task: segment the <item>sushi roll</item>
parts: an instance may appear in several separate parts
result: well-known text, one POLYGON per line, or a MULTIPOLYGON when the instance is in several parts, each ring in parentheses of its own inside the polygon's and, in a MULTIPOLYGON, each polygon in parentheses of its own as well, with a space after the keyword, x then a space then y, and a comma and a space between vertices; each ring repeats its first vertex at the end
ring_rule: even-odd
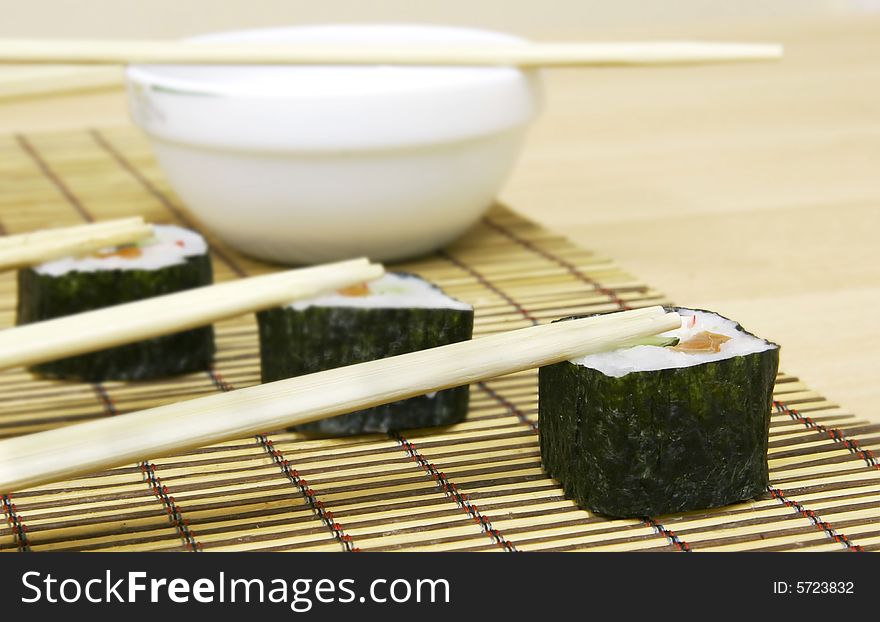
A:
POLYGON ((539 433, 543 467, 581 507, 609 516, 638 517, 715 507, 752 498, 764 492, 769 482, 767 458, 770 406, 778 363, 778 346, 746 332, 739 324, 712 312, 682 308, 672 308, 682 316, 682 327, 636 346, 590 355, 539 369, 539 433))
MULTIPOLYGON (((267 310, 257 313, 259 329, 262 381, 268 382, 466 340, 472 337, 474 314, 471 306, 446 295, 438 288, 417 276, 399 273, 388 273, 380 279, 321 297, 295 302, 285 307, 267 310)), ((412 398, 298 426, 294 429, 316 436, 333 436, 386 432, 403 429, 454 424, 463 420, 468 412, 469 388, 464 386, 412 398)))
MULTIPOLYGON (((63 258, 18 271, 17 324, 27 324, 211 284, 213 279, 207 244, 199 233, 175 226, 155 225, 153 237, 132 245, 108 248, 87 256, 63 258)), ((208 326, 36 365, 30 370, 48 377, 92 381, 145 379, 206 369, 211 363, 215 351, 213 327, 208 326)))

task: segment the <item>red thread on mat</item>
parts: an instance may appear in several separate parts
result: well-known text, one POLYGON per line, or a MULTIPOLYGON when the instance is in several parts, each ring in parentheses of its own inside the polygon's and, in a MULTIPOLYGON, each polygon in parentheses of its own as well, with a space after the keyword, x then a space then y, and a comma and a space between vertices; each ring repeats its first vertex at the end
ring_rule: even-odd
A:
POLYGON ((789 414, 790 418, 800 423, 809 429, 816 431, 826 436, 836 443, 842 444, 851 454, 855 455, 864 461, 868 467, 880 469, 880 463, 874 453, 868 449, 863 449, 855 438, 849 437, 839 429, 827 427, 800 413, 795 409, 789 407, 781 401, 774 400, 773 405, 779 413, 789 414))
POLYGON ((358 552, 360 549, 354 545, 351 536, 345 533, 342 525, 335 521, 333 514, 325 509, 325 504, 317 498, 316 494, 305 479, 301 478, 296 470, 291 468, 289 462, 280 451, 274 445, 273 441, 262 435, 257 435, 256 438, 258 442, 269 455, 289 481, 296 486, 309 506, 321 521, 331 532, 334 537, 343 547, 346 552, 358 552))
POLYGON ((32 143, 23 134, 16 134, 15 138, 20 147, 29 155, 43 174, 59 191, 73 208, 79 213, 82 218, 88 222, 93 222, 95 219, 80 200, 63 181, 48 164, 32 143))
POLYGON ((537 433, 538 429, 538 424, 527 417, 524 412, 520 409, 512 402, 490 387, 483 381, 477 383, 477 386, 495 400, 510 413, 517 417, 520 422, 530 427, 533 432, 537 433))
POLYGON ((203 546, 197 540, 195 534, 190 527, 188 522, 182 515, 180 508, 176 503, 174 497, 170 495, 167 485, 163 484, 161 479, 156 473, 156 466, 147 461, 143 461, 139 465, 145 480, 149 485, 153 493, 165 508, 170 521, 183 541, 188 551, 200 552, 203 546))
POLYGON ((31 550, 27 532, 27 528, 15 505, 11 500, 11 496, 4 494, 0 499, 0 504, 6 517, 7 523, 12 531, 14 540, 19 552, 28 552, 31 550))
POLYGON ((476 522, 480 524, 481 530, 485 533, 498 545, 508 552, 516 552, 517 550, 514 544, 503 536, 500 531, 493 526, 489 518, 482 514, 469 500, 467 495, 459 490, 455 483, 448 479, 445 473, 441 472, 422 454, 418 450, 415 445, 398 433, 390 433, 391 438, 397 441, 407 454, 423 468, 445 495, 455 501, 458 507, 466 513, 476 522))
MULTIPOLYGON (((144 461, 138 464, 144 478, 154 495, 164 507, 171 523, 188 551, 198 552, 202 550, 202 545, 197 540, 195 534, 191 529, 188 522, 184 519, 180 508, 170 494, 167 486, 163 484, 161 478, 155 473, 156 467, 148 461, 144 461)), ((110 394, 101 383, 93 383, 93 387, 107 415, 114 416, 118 414, 118 410, 110 394)))
POLYGON ((788 498, 783 491, 768 485, 767 489, 771 496, 795 511, 808 520, 818 529, 836 542, 843 544, 850 552, 863 552, 862 547, 853 543, 851 539, 841 532, 836 531, 831 524, 825 521, 815 512, 807 508, 797 501, 788 498))
MULTIPOLYGON (((604 286, 581 271, 574 265, 567 261, 544 249, 539 247, 528 240, 520 237, 508 229, 487 217, 482 220, 487 226, 506 237, 515 243, 540 256, 555 263, 583 282, 593 287, 594 290, 606 295, 623 310, 632 308, 612 289, 604 286)), ((642 292, 647 288, 641 287, 642 292)))
MULTIPOLYGON (((525 319, 533 325, 540 325, 539 321, 533 316, 519 303, 478 271, 442 249, 438 254, 475 278, 482 285, 503 299, 511 306, 525 319)), ((533 431, 537 431, 537 424, 532 422, 511 402, 489 387, 486 383, 481 381, 475 384, 503 406, 510 412, 519 418, 521 422, 531 427, 533 431)))
POLYGON ((211 366, 208 370, 208 375, 215 387, 222 392, 228 392, 234 390, 235 388, 232 384, 228 383, 216 369, 215 367, 211 366))
POLYGON ((92 387, 106 415, 111 416, 116 416, 118 413, 114 403, 106 389, 101 383, 92 383, 92 387))
MULTIPOLYGON (((347 552, 357 552, 361 550, 355 545, 351 536, 345 533, 342 525, 336 521, 332 512, 326 509, 326 504, 317 497, 317 493, 309 486, 308 481, 301 477, 297 470, 292 468, 289 461, 266 435, 256 435, 255 439, 285 476, 298 490, 310 508, 347 552)), ((228 392, 234 390, 234 386, 223 379, 222 375, 212 366, 208 371, 208 375, 217 389, 223 392, 228 392)))
POLYGON ((495 285, 486 277, 476 270, 452 255, 445 250, 441 250, 436 253, 441 257, 452 263, 462 270, 469 274, 485 287, 496 294, 503 299, 527 320, 534 325, 541 323, 534 317, 518 302, 495 285))
POLYGON ((682 552, 691 552, 691 549, 689 545, 672 531, 667 528, 661 523, 650 517, 644 517, 642 520, 644 524, 652 528, 659 534, 666 538, 672 545, 682 552))

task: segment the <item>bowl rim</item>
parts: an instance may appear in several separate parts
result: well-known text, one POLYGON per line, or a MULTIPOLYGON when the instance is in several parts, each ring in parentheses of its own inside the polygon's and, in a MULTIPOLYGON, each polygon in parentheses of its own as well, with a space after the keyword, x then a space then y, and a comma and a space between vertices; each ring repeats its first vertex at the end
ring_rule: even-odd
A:
MULTIPOLYGON (((502 86, 533 77, 539 70, 510 67, 439 67, 383 65, 382 69, 390 73, 381 82, 365 92, 342 91, 334 93, 318 89, 293 91, 271 87, 264 83, 257 88, 234 81, 217 81, 198 77, 198 71, 204 72, 205 66, 146 64, 130 64, 125 69, 125 77, 129 83, 167 94, 174 95, 244 99, 298 100, 309 99, 339 99, 354 96, 398 96, 425 90, 439 92, 493 83, 502 86), (444 78, 431 83, 431 74, 444 78), (428 78, 417 81, 411 79, 420 75, 428 78)), ((370 22, 364 23, 340 23, 310 24, 213 32, 182 39, 195 44, 256 41, 280 39, 287 35, 321 38, 321 34, 333 37, 379 33, 411 35, 432 33, 441 37, 465 37, 475 42, 509 44, 527 44, 529 40, 512 34, 474 27, 416 23, 370 22)), ((336 80, 360 74, 375 73, 376 66, 358 65, 354 66, 337 65, 316 68, 308 66, 309 74, 320 70, 336 80)), ((297 79, 296 73, 302 66, 259 66, 261 72, 297 79)), ((211 68, 214 75, 222 71, 234 76, 248 70, 247 66, 216 65, 211 68)))
MULTIPOLYGON (((539 71, 507 67, 459 67, 450 72, 438 72, 421 81, 400 78, 451 68, 391 66, 392 87, 349 91, 347 83, 312 93, 299 82, 288 96, 273 89, 248 93, 246 89, 207 89, 169 78, 154 66, 131 66, 127 71, 128 102, 133 122, 157 140, 215 148, 263 152, 331 152, 405 148, 476 139, 529 124, 541 112, 543 97, 539 71)), ((334 32, 338 38, 354 30, 382 35, 390 29, 412 33, 434 32, 438 37, 461 32, 473 37, 492 37, 499 41, 518 40, 511 35, 470 28, 404 24, 328 24, 226 32, 201 36, 201 40, 255 35, 283 36, 291 32, 306 32, 318 37, 323 32, 334 32)), ((370 72, 370 66, 342 67, 341 71, 327 73, 335 79, 356 75, 362 87, 383 72, 370 72)), ((249 67, 238 66, 235 73, 244 85, 267 80, 266 74, 247 74, 249 67)))

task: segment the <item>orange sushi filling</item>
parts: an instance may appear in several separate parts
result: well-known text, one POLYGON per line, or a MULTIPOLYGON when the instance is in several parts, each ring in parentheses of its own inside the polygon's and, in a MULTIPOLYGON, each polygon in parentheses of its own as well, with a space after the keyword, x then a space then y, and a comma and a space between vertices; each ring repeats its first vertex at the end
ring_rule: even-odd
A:
POLYGON ((366 283, 361 283, 338 290, 338 293, 343 296, 354 297, 363 297, 368 296, 372 293, 366 283))
POLYGON ((719 353, 722 345, 732 338, 729 336, 708 331, 703 331, 688 339, 670 348, 673 350, 690 354, 705 353, 719 353))
POLYGON ((127 259, 133 259, 138 258, 143 254, 140 248, 136 246, 123 246, 111 251, 100 251, 94 254, 95 256, 102 259, 114 256, 118 256, 127 259))

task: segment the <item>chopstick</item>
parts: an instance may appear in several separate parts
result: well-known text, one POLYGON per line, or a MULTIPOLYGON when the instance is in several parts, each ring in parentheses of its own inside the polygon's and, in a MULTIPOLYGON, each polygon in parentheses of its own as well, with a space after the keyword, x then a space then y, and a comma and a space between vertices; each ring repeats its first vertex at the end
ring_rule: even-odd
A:
POLYGON ((44 65, 26 65, 21 67, 15 66, 0 67, 0 102, 7 100, 20 100, 26 98, 37 98, 67 94, 98 92, 121 88, 123 84, 123 74, 120 67, 108 66, 81 67, 65 65, 60 66, 44 65))
POLYGON ((531 43, 486 45, 451 44, 439 45, 323 45, 199 43, 153 40, 1 39, 0 44, 0 63, 105 64, 148 63, 173 64, 333 64, 356 65, 392 64, 399 65, 491 65, 533 67, 662 65, 769 60, 781 58, 782 46, 775 44, 684 42, 531 43))
POLYGON ((4 237, 0 238, 0 271, 24 267, 67 256, 85 254, 102 248, 135 242, 153 235, 153 226, 145 223, 141 217, 134 217, 63 228, 49 229, 4 237))
POLYGON ((0 331, 0 369, 29 365, 106 348, 209 324, 222 319, 287 303, 296 299, 310 297, 378 278, 385 271, 381 265, 369 263, 368 259, 357 259, 226 282, 54 319, 15 327, 0 331))
POLYGON ((101 231, 129 227, 137 225, 143 225, 145 221, 140 215, 126 218, 93 222, 85 224, 65 227, 41 229, 24 233, 0 236, 0 249, 19 245, 28 244, 38 240, 54 238, 60 236, 67 236, 86 235, 91 232, 101 231))
POLYGON ((211 444, 321 419, 430 392, 631 344, 634 338, 651 336, 680 327, 680 315, 656 307, 537 326, 223 393, 128 414, 0 441, 0 494, 10 492, 211 444))

